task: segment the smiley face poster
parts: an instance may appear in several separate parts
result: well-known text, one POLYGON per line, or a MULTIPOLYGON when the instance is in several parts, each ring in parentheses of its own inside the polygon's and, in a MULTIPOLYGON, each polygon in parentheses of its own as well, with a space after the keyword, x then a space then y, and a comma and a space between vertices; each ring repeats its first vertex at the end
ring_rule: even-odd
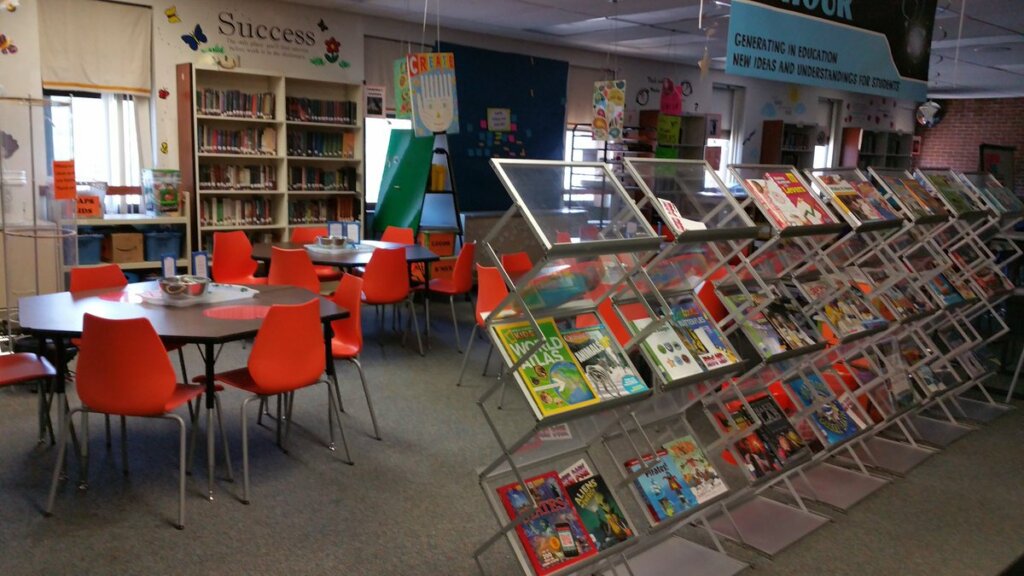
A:
POLYGON ((614 141, 622 139, 623 135, 626 80, 595 81, 593 100, 593 139, 597 141, 614 141))
POLYGON ((442 133, 455 134, 459 132, 458 104, 453 52, 429 53, 408 54, 406 59, 413 124, 415 135, 419 137, 442 133))

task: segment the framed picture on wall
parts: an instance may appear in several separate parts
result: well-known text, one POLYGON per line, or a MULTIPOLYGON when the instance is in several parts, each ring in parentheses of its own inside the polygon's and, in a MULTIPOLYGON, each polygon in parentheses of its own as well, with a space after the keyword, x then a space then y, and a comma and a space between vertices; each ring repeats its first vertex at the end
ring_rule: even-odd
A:
POLYGON ((721 130, 721 114, 706 114, 706 138, 720 138, 721 130))
POLYGON ((1014 185, 1013 181, 1014 169, 1014 159, 1015 147, 989 144, 981 144, 979 148, 980 150, 980 159, 979 164, 981 171, 990 173, 1005 186, 1012 190, 1014 185))

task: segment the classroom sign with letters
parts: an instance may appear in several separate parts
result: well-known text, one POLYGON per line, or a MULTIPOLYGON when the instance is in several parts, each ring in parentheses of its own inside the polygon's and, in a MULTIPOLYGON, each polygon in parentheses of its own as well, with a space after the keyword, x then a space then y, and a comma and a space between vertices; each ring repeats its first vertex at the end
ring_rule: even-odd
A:
POLYGON ((918 101, 926 99, 930 48, 937 0, 904 0, 898 3, 879 2, 875 0, 733 0, 731 9, 726 64, 727 73, 918 101))
POLYGON ((410 54, 406 57, 412 113, 412 119, 415 135, 419 137, 442 133, 455 134, 459 132, 459 123, 454 56, 450 51, 445 53, 424 53, 410 54))

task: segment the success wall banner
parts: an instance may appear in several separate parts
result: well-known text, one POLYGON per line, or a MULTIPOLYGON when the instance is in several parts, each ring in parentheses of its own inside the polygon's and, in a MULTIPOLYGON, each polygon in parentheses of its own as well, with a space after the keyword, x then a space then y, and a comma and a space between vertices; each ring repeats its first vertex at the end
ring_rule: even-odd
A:
POLYGON ((903 0, 899 2, 880 2, 876 0, 732 0, 726 67, 727 73, 878 95, 907 100, 926 100, 931 39, 937 0, 903 0))

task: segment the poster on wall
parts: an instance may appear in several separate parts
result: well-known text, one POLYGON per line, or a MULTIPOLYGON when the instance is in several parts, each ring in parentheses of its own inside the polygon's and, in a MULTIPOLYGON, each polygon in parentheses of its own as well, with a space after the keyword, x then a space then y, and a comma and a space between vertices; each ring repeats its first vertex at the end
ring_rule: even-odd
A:
POLYGON ((448 53, 424 53, 410 54, 406 56, 413 124, 415 135, 419 137, 442 133, 455 134, 459 133, 459 123, 454 54, 448 53))
POLYGON ((395 99, 394 106, 396 118, 405 119, 412 117, 412 105, 410 95, 406 59, 401 58, 394 61, 393 68, 393 84, 395 88, 395 99))
POLYGON ((592 124, 594 141, 616 141, 622 139, 625 116, 625 102, 626 80, 595 81, 593 99, 593 117, 592 124))
POLYGON ((989 144, 982 144, 979 146, 980 160, 980 167, 981 171, 990 173, 1004 186, 1012 190, 1014 187, 1014 159, 1015 147, 989 144))
POLYGON ((849 0, 798 2, 787 0, 733 0, 731 10, 726 60, 726 73, 877 95, 908 100, 926 99, 931 40, 937 0, 905 0, 897 11, 886 3, 849 0))
POLYGON ((365 105, 365 116, 369 118, 385 118, 385 87, 381 85, 367 85, 364 87, 365 105))

